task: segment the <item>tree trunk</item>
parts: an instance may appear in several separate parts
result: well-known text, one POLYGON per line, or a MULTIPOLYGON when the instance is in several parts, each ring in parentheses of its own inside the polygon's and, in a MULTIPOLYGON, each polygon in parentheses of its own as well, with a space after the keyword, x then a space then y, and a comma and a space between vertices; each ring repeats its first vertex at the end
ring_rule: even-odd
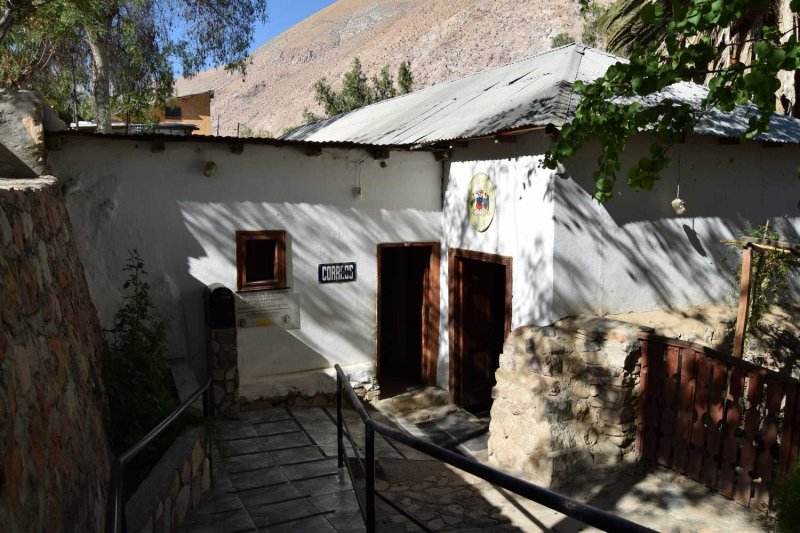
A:
MULTIPOLYGON (((776 107, 778 111, 791 116, 796 117, 800 117, 800 104, 798 97, 797 71, 781 71, 777 74, 781 85, 780 89, 776 93, 776 107)), ((787 41, 792 37, 798 38, 800 35, 796 26, 798 19, 796 15, 791 11, 789 0, 781 0, 778 9, 778 28, 781 34, 783 34, 782 41, 787 41)))
MULTIPOLYGON (((95 107, 96 113, 95 121, 97 125, 97 132, 102 133, 111 133, 111 110, 110 83, 107 33, 103 36, 90 33, 88 37, 92 57, 93 67, 93 75, 95 107)), ((106 25, 106 32, 110 32, 110 19, 106 25)))

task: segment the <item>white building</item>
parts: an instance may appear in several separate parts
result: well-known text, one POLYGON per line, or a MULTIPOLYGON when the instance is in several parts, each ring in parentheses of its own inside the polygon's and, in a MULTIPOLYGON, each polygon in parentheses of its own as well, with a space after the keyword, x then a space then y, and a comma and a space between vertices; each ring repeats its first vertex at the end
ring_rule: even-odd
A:
MULTIPOLYGON (((613 200, 601 206, 590 198, 595 157, 590 147, 567 163, 561 174, 539 167, 551 131, 568 121, 575 104, 572 81, 594 79, 617 59, 581 45, 570 45, 532 58, 422 90, 294 131, 284 141, 217 138, 109 137, 62 133, 60 150, 49 153, 53 173, 69 182, 68 204, 100 318, 108 326, 118 304, 127 250, 138 247, 154 280, 159 302, 171 317, 174 353, 189 360, 199 375, 205 372, 202 294, 206 285, 218 282, 238 291, 236 243, 238 231, 285 231, 285 268, 272 261, 281 245, 280 234, 266 234, 269 268, 258 275, 272 281, 239 294, 243 300, 281 288, 291 309, 286 324, 239 328, 238 342, 242 395, 248 399, 277 396, 295 390, 308 395, 332 390, 332 364, 340 363, 360 382, 377 377, 383 388, 425 383, 448 387, 457 403, 478 410, 488 402, 502 342, 512 328, 529 324, 546 324, 568 314, 636 311, 725 301, 731 291, 735 257, 720 240, 768 219, 791 237, 800 229, 795 205, 800 196, 796 175, 800 122, 776 115, 771 133, 751 142, 736 142, 746 124, 746 110, 708 115, 675 151, 674 163, 652 192, 634 193, 619 184, 613 200), (355 279, 340 283, 321 283, 319 265, 355 263, 355 279), (487 205, 469 185, 481 173, 489 178, 487 205), (679 185, 689 211, 677 217, 670 206, 679 185), (475 215, 481 232, 471 225, 468 197, 475 215)), ((630 162, 650 145, 645 134, 633 140, 627 155, 630 162)), ((703 89, 688 85, 674 89, 691 102, 701 97, 703 89)))

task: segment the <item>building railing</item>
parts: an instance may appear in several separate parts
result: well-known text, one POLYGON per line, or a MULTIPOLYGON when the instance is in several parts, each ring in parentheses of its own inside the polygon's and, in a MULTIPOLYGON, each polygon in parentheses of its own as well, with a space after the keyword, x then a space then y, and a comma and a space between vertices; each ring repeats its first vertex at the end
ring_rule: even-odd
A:
MULTIPOLYGON (((123 485, 125 465, 129 463, 146 447, 161 434, 185 411, 202 395, 203 399, 203 417, 210 417, 213 413, 212 379, 209 379, 205 384, 199 388, 183 403, 146 435, 130 448, 115 458, 112 464, 106 519, 106 533, 127 533, 127 528, 123 485)), ((209 462, 212 457, 209 453, 209 462)))
POLYGON ((377 496, 424 531, 432 531, 422 521, 396 504, 375 488, 375 433, 398 442, 438 460, 532 501, 547 507, 590 526, 609 532, 652 532, 653 530, 625 519, 571 499, 557 493, 515 477, 448 450, 375 421, 368 413, 350 385, 349 381, 340 366, 336 364, 337 380, 337 454, 339 467, 346 466, 356 489, 355 478, 352 473, 344 444, 345 436, 351 442, 356 461, 361 465, 366 477, 364 502, 357 498, 368 533, 374 533, 376 525, 375 504, 377 496), (342 409, 345 394, 365 426, 364 458, 359 453, 351 432, 344 419, 342 409))

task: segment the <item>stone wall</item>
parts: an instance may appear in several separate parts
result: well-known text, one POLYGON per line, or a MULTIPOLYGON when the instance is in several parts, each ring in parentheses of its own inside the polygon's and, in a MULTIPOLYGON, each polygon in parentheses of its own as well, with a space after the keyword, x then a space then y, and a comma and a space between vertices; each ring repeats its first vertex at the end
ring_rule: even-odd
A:
POLYGON ((100 378, 100 361, 105 344, 84 276, 84 270, 73 246, 72 229, 65 209, 62 191, 54 178, 40 178, 28 181, 0 179, 0 358, 0 531, 17 532, 99 531, 103 528, 109 470, 109 450, 105 430, 107 404, 100 378))
POLYGON ((237 331, 235 327, 225 329, 208 329, 208 350, 209 371, 212 377, 214 392, 215 411, 218 415, 236 418, 239 414, 239 379, 237 341, 237 331))
POLYGON ((507 339, 501 356, 491 413, 489 457, 494 464, 545 485, 562 484, 577 474, 594 472, 619 463, 635 461, 634 449, 639 388, 640 346, 637 327, 630 324, 597 318, 569 318, 546 327, 524 327, 514 330, 507 339))
POLYGON ((209 441, 205 428, 190 428, 175 440, 128 502, 126 508, 129 531, 143 533, 170 533, 178 530, 191 510, 197 506, 201 498, 211 487, 211 470, 209 441))

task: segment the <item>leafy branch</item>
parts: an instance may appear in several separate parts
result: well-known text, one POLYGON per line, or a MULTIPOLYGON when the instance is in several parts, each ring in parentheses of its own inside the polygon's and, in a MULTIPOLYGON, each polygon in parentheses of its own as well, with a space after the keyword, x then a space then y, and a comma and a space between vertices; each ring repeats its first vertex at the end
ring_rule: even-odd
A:
MULTIPOLYGON (((643 22, 658 33, 648 44, 634 44, 630 61, 613 65, 602 77, 591 83, 575 82, 575 91, 580 97, 572 122, 564 126, 559 137, 546 152, 543 165, 552 169, 571 157, 593 136, 598 140, 601 150, 592 176, 595 184, 593 197, 602 202, 609 200, 622 171, 621 156, 630 137, 646 130, 656 136, 648 154, 636 161, 625 173, 625 181, 632 190, 650 190, 670 163, 667 148, 693 132, 698 118, 711 107, 730 112, 737 106, 751 102, 757 111, 749 120, 745 138, 751 139, 768 130, 771 114, 775 111, 776 92, 780 87, 778 72, 796 70, 800 65, 800 43, 794 34, 788 36, 775 26, 764 25, 754 43, 752 60, 747 64, 735 60, 716 69, 722 52, 709 35, 722 29, 742 24, 742 19, 752 17, 754 12, 768 9, 766 0, 704 0, 676 1, 667 3, 648 3, 640 10, 643 22), (696 82, 706 78, 713 73, 707 82, 709 90, 699 109, 667 98, 653 105, 645 105, 642 100, 649 95, 656 95, 672 84, 682 81, 696 82)), ((790 6, 792 13, 800 12, 800 0, 791 0, 790 6)))

